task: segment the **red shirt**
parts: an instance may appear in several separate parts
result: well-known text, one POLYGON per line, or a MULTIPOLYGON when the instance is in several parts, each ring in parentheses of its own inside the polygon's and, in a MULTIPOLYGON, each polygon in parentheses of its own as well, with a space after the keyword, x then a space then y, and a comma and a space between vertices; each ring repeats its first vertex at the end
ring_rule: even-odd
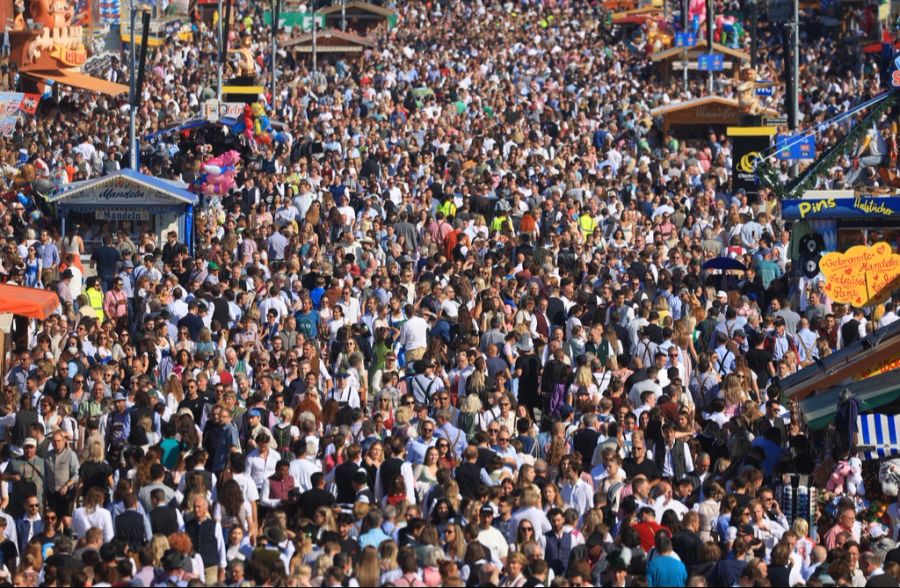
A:
POLYGON ((643 550, 648 553, 655 545, 655 535, 659 530, 668 529, 655 521, 649 521, 647 522, 640 522, 633 525, 634 529, 638 534, 640 539, 640 543, 643 550))

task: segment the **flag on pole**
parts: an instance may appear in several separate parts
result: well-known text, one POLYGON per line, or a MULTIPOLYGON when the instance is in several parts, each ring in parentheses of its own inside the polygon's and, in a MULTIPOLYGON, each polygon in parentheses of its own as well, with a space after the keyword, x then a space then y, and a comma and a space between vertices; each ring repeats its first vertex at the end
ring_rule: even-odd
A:
POLYGON ((900 415, 888 415, 874 413, 870 414, 859 415, 857 421, 860 439, 860 448, 866 459, 878 459, 900 455, 900 415))

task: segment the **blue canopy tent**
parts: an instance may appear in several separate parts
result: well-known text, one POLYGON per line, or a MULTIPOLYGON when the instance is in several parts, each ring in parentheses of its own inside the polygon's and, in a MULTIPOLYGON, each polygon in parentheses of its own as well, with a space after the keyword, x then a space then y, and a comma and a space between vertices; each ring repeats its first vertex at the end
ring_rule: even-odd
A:
POLYGON ((193 220, 194 208, 200 201, 197 196, 171 181, 145 175, 130 169, 125 169, 109 175, 71 184, 48 198, 48 202, 55 207, 61 220, 63 233, 66 229, 67 216, 73 213, 84 215, 93 213, 96 221, 105 222, 143 222, 152 231, 161 237, 159 242, 164 242, 166 233, 174 229, 178 234, 179 240, 193 251, 193 220))

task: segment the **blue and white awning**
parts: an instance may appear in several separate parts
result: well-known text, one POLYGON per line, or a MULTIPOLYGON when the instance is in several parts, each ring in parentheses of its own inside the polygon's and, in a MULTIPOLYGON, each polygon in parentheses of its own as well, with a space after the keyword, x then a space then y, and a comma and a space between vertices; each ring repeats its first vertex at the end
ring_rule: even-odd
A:
POLYGON ((900 455, 900 415, 888 415, 873 413, 858 416, 858 423, 860 439, 860 448, 865 458, 875 460, 900 455))

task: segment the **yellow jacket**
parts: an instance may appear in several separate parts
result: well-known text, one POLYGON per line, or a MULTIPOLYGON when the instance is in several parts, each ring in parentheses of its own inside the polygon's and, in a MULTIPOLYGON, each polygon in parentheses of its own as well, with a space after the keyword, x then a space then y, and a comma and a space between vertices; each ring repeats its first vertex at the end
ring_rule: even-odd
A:
POLYGON ((104 319, 103 302, 103 295, 101 291, 95 287, 84 290, 86 295, 87 295, 90 305, 96 313, 100 322, 102 323, 104 319))

